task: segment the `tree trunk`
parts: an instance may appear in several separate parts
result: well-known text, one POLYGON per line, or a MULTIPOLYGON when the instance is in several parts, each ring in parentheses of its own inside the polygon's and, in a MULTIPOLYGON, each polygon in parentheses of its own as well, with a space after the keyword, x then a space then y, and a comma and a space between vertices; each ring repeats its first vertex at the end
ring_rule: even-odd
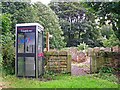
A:
POLYGON ((79 37, 78 37, 80 41, 80 34, 81 32, 79 30, 79 37))

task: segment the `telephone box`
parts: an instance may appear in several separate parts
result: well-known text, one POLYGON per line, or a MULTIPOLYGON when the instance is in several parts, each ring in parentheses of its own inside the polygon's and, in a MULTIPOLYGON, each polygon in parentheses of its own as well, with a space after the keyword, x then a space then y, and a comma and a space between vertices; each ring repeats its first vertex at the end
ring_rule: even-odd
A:
POLYGON ((21 77, 33 77, 37 78, 43 74, 43 28, 40 24, 36 23, 24 23, 22 24, 16 24, 16 55, 15 66, 15 70, 16 76, 21 77))

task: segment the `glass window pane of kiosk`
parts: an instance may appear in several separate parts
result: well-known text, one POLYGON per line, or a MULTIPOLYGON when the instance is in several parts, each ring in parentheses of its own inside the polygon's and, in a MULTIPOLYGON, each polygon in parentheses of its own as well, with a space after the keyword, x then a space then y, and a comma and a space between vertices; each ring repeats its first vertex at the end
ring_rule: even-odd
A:
POLYGON ((18 75, 24 75, 24 57, 18 57, 18 75))
POLYGON ((24 43, 22 43, 22 41, 24 38, 24 33, 19 33, 18 36, 18 53, 24 53, 24 43))
POLYGON ((41 70, 43 70, 42 67, 42 62, 43 56, 42 58, 40 54, 42 53, 42 46, 43 48, 42 43, 42 33, 37 33, 39 34, 38 43, 38 57, 39 69, 39 75, 41 75, 43 71, 41 70))
POLYGON ((26 24, 17 24, 16 27, 16 61, 15 65, 16 76, 25 77, 34 77, 38 78, 39 76, 43 74, 43 27, 40 25, 36 23, 30 23, 26 24))
POLYGON ((25 44, 25 53, 35 53, 35 33, 25 33, 25 41, 26 39, 25 44))

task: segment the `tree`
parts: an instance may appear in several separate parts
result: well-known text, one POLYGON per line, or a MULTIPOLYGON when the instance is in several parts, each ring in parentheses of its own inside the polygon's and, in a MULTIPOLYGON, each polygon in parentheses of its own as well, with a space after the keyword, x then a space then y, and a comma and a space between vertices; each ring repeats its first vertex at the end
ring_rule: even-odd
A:
MULTIPOLYGON (((94 33, 98 31, 97 29, 96 31, 91 28, 95 28, 97 26, 92 27, 94 26, 90 23, 95 23, 95 19, 93 15, 87 12, 88 11, 84 8, 83 8, 82 4, 80 7, 80 3, 72 2, 63 2, 65 3, 57 2, 51 2, 49 5, 52 10, 54 10, 54 12, 58 15, 60 24, 62 29, 64 33, 65 39, 67 42, 67 46, 76 46, 84 41, 91 46, 93 45, 94 46, 98 45, 97 46, 99 45, 94 43, 98 42, 97 41, 97 39, 92 40, 95 35, 92 36, 92 33, 94 33), (87 36, 88 32, 87 34, 88 31, 91 35, 90 34, 90 38, 83 37, 81 36, 85 36, 81 34, 85 33, 84 34, 86 33, 87 36), (87 38, 88 40, 89 38, 89 42, 88 42, 87 38), (90 43, 92 41, 94 42, 90 43)), ((97 35, 99 35, 98 33, 97 35)), ((95 38, 97 38, 96 36, 95 38)))
POLYGON ((100 31, 101 31, 102 36, 101 40, 102 38, 103 46, 106 47, 111 47, 111 48, 120 44, 119 40, 115 34, 113 30, 111 25, 106 25, 102 26, 100 31))
MULTIPOLYGON (((16 18, 17 18, 20 13, 20 12, 18 11, 23 10, 28 7, 30 7, 30 4, 26 2, 2 2, 2 13, 5 13, 13 15, 10 17, 12 22, 11 25, 10 32, 11 30, 13 34, 15 32, 15 28, 16 22, 17 24, 19 20, 21 21, 21 17, 20 19, 17 20, 16 18)), ((26 16, 22 17, 24 18, 26 16)), ((23 14, 23 13, 22 12, 22 14, 23 14)), ((25 19, 22 19, 23 20, 25 19)))
POLYGON ((85 27, 86 28, 85 31, 82 33, 81 38, 82 36, 82 41, 85 41, 83 42, 88 43, 86 44, 90 46, 88 47, 94 47, 99 46, 97 47, 103 46, 102 40, 98 39, 101 37, 102 37, 100 29, 96 27, 97 25, 98 24, 87 22, 86 20, 85 27))
POLYGON ((107 39, 103 40, 103 43, 104 47, 110 47, 111 48, 120 44, 119 40, 118 39, 115 34, 113 34, 108 38, 110 39, 107 39))
POLYGON ((12 28, 11 30, 15 31, 15 25, 18 23, 32 23, 30 22, 34 23, 35 22, 41 24, 44 28, 44 48, 46 44, 46 33, 48 32, 52 35, 54 36, 50 39, 50 47, 53 48, 57 48, 59 49, 65 46, 64 37, 63 38, 62 33, 63 33, 60 26, 58 22, 58 19, 53 11, 48 7, 39 2, 38 2, 34 4, 24 3, 19 2, 15 3, 17 2, 13 3, 15 2, 5 3, 4 1, 3 5, 4 3, 3 8, 3 12, 8 13, 9 13, 14 17, 10 18, 12 19, 12 28), (8 8, 11 7, 11 10, 8 8))
POLYGON ((108 21, 108 24, 112 24, 112 29, 114 30, 115 34, 119 40, 120 42, 120 18, 119 20, 120 16, 120 8, 119 10, 120 6, 120 2, 88 2, 84 3, 81 3, 85 5, 83 6, 89 10, 89 12, 90 12, 97 17, 96 18, 96 19, 99 18, 100 25, 105 25, 108 21))
POLYGON ((113 33, 114 35, 114 32, 111 25, 104 25, 100 28, 102 29, 100 30, 103 37, 104 37, 105 35, 108 40, 113 33))
POLYGON ((36 22, 40 23, 44 28, 45 26, 44 30, 45 28, 44 33, 44 38, 46 38, 47 31, 48 32, 54 37, 50 38, 50 47, 53 48, 58 48, 59 49, 65 46, 65 42, 64 41, 63 42, 64 38, 62 35, 63 33, 59 24, 58 19, 55 13, 48 7, 39 2, 38 2, 33 5, 36 15, 37 13, 38 20, 36 22))

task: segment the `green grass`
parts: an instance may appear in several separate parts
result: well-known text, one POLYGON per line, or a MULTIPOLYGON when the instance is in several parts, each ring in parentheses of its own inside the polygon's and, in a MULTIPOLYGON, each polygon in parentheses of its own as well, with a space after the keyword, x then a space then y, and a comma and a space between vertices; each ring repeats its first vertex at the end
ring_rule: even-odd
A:
POLYGON ((14 75, 10 75, 8 76, 7 76, 3 78, 3 82, 7 81, 8 82, 10 86, 6 86, 9 87, 24 88, 118 88, 118 84, 116 84, 112 82, 110 82, 106 80, 100 79, 96 79, 92 77, 86 76, 81 76, 79 77, 64 75, 53 77, 57 80, 48 81, 44 82, 44 81, 37 80, 32 78, 19 78, 14 75))

